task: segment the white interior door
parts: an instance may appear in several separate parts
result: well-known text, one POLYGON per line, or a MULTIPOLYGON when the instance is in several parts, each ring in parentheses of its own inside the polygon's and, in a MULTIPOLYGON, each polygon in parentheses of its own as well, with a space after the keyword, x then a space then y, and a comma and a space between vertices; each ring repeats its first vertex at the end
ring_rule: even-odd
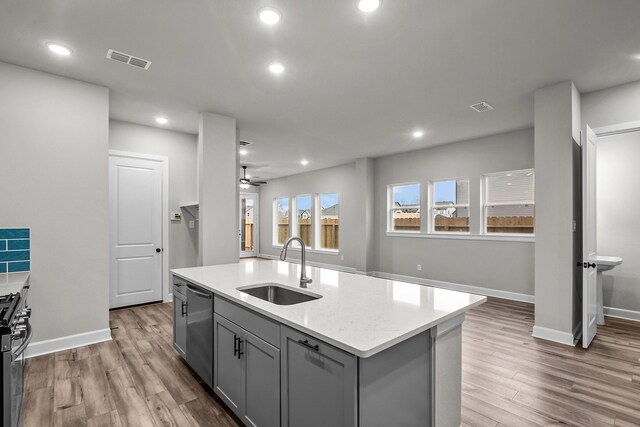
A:
POLYGON ((582 337, 583 347, 587 349, 597 332, 597 247, 596 196, 596 147, 597 137, 590 127, 586 126, 582 133, 582 198, 583 258, 583 296, 582 318, 583 330, 582 337))
POLYGON ((163 161, 144 159, 111 154, 109 159, 110 199, 110 307, 112 308, 158 301, 162 301, 162 276, 163 254, 162 250, 163 234, 162 226, 163 186, 163 161))
POLYGON ((257 244, 258 234, 258 195, 253 193, 240 193, 239 222, 240 258, 251 257, 256 257, 258 252, 257 244))

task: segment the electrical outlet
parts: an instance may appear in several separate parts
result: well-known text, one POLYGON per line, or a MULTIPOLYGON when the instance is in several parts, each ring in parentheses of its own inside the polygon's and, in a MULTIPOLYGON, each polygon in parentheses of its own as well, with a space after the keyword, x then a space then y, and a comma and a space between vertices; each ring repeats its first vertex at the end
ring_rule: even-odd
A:
POLYGON ((195 222, 194 220, 190 220, 188 225, 190 229, 196 228, 195 227, 195 222))
POLYGON ((422 267, 421 264, 418 264, 417 266, 417 270, 420 271, 422 271, 422 267))
POLYGON ((344 255, 341 255, 341 261, 344 261, 344 255))

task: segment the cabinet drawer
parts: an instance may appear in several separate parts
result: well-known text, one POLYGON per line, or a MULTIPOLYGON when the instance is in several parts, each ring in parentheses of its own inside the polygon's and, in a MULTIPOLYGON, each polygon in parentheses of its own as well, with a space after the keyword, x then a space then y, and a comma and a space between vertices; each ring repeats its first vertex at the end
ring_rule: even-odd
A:
POLYGON ((248 309, 242 307, 216 295, 214 297, 214 312, 222 316, 277 348, 280 348, 280 324, 248 309))
POLYGON ((173 276, 173 292, 181 295, 186 298, 186 287, 187 281, 176 276, 173 276))

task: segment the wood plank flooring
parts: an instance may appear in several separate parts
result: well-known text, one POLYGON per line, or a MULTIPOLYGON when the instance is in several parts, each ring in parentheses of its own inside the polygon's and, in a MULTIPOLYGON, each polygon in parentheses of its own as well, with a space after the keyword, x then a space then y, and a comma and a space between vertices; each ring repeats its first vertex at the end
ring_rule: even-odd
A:
MULTIPOLYGON (((491 298, 486 304, 469 311, 463 329, 463 426, 640 426, 640 323, 609 318, 588 351, 532 339, 533 305, 491 298)), ((197 426, 229 427, 242 425, 172 349, 172 304, 156 304, 112 311, 110 317, 113 341, 79 348, 29 359, 25 381, 24 427, 65 426, 197 426)))

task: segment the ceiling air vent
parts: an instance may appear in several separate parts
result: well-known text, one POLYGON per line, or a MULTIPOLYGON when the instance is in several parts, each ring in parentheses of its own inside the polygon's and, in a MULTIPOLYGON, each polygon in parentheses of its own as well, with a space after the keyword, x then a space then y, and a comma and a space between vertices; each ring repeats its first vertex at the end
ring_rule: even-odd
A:
POLYGON ((107 54, 107 58, 139 68, 148 70, 152 62, 141 58, 135 57, 131 55, 110 49, 109 49, 107 54))
POLYGON ((252 144, 252 142, 246 141, 242 141, 242 140, 239 142, 240 146, 248 146, 252 144))
POLYGON ((480 113, 489 111, 494 109, 494 107, 483 101, 483 102, 476 103, 472 105, 470 105, 470 109, 471 108, 477 112, 481 112, 480 113))

